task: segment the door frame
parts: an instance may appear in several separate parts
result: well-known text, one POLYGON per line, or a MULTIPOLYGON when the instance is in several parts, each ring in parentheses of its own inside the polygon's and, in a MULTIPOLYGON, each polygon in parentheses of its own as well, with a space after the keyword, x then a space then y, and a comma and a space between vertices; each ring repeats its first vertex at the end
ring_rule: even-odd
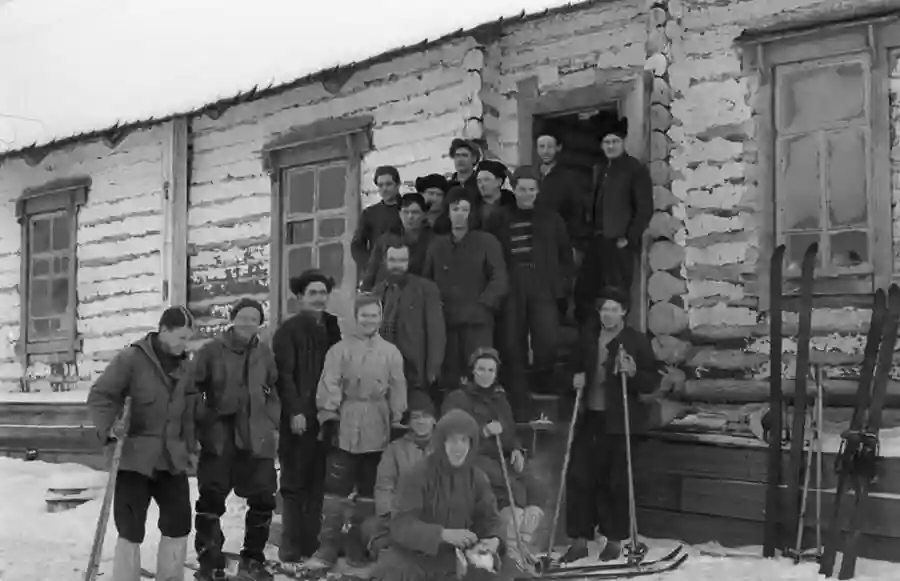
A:
MULTIPOLYGON (((627 152, 644 163, 649 163, 650 127, 649 119, 650 97, 652 86, 652 73, 636 66, 622 69, 597 69, 593 83, 582 87, 541 91, 538 76, 523 78, 517 84, 518 165, 532 165, 534 158, 534 123, 537 118, 555 116, 602 108, 614 103, 620 115, 628 118, 629 129, 625 144, 627 152)), ((630 326, 643 332, 647 330, 647 314, 649 309, 648 278, 651 273, 647 258, 650 241, 645 233, 637 268, 637 275, 631 290, 632 307, 628 322, 630 326)))

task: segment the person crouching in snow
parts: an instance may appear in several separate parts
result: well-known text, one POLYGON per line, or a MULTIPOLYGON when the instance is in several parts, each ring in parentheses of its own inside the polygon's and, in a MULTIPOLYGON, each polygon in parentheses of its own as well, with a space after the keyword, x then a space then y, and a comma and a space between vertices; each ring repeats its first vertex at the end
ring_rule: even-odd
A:
POLYGON ((382 455, 378 468, 374 494, 376 515, 368 519, 363 525, 363 532, 370 555, 374 557, 389 546, 389 534, 390 516, 399 477, 410 469, 431 451, 430 443, 436 419, 436 410, 429 396, 421 390, 413 390, 408 393, 409 430, 404 436, 390 443, 382 455))
POLYGON ((515 430, 516 426, 511 407, 504 390, 497 382, 500 357, 494 348, 479 348, 471 355, 469 373, 460 388, 448 394, 442 405, 442 416, 454 409, 461 409, 473 416, 478 423, 482 439, 477 451, 476 465, 487 475, 507 527, 506 532, 507 553, 519 565, 524 565, 534 556, 535 550, 533 546, 534 535, 543 520, 546 497, 543 487, 526 464, 524 451, 515 430), (508 471, 515 506, 510 506, 509 492, 506 486, 497 440, 498 436, 503 448, 503 457, 512 468, 508 471), (522 540, 524 555, 519 552, 518 539, 522 540), (520 529, 516 535, 516 525, 520 529))
POLYGON ((403 358, 398 348, 378 334, 382 319, 382 308, 377 296, 366 294, 358 297, 355 302, 356 330, 328 350, 316 397, 321 434, 329 448, 327 460, 323 514, 318 551, 303 565, 306 570, 319 571, 330 569, 336 562, 342 548, 350 566, 359 567, 366 565, 366 553, 360 525, 375 512, 374 493, 377 470, 383 452, 391 440, 392 427, 399 427, 407 407, 407 387, 403 372, 403 358), (347 536, 343 534, 345 510, 350 508, 350 498, 355 488, 357 495, 347 536))
POLYGON ((197 578, 206 581, 226 580, 226 559, 222 551, 224 539, 219 519, 226 511, 226 500, 231 491, 247 500, 244 540, 239 569, 242 577, 259 581, 272 579, 265 567, 264 551, 269 535, 269 529, 276 503, 277 479, 275 462, 281 406, 276 390, 277 370, 273 351, 259 340, 257 334, 264 319, 262 304, 252 299, 241 299, 231 310, 232 327, 199 348, 194 361, 194 386, 203 399, 197 407, 197 422, 201 451, 197 473, 199 496, 195 506, 195 547, 200 568, 197 578))
POLYGON ((139 581, 141 577, 140 546, 144 539, 147 514, 151 498, 158 504, 161 537, 157 553, 156 578, 165 581, 183 578, 188 536, 191 529, 190 489, 187 473, 193 448, 193 414, 188 412, 189 361, 185 352, 186 343, 194 336, 194 318, 184 306, 166 308, 160 319, 158 331, 149 333, 143 338, 121 350, 109 364, 90 390, 87 402, 98 435, 104 443, 113 443, 119 437, 125 437, 114 491, 113 516, 118 533, 111 578, 117 581, 139 581), (114 424, 124 405, 126 396, 131 396, 131 419, 127 435, 116 434, 114 424))
POLYGON ((604 289, 596 302, 597 314, 587 321, 574 362, 576 373, 573 380, 574 388, 586 390, 582 398, 583 407, 578 414, 571 454, 570 468, 566 481, 566 520, 567 534, 574 542, 562 559, 566 563, 588 556, 588 541, 594 539, 595 526, 601 534, 601 560, 611 560, 620 557, 623 541, 630 536, 628 477, 624 417, 628 413, 632 433, 641 431, 647 420, 647 411, 638 396, 656 391, 660 381, 659 367, 647 335, 624 325, 629 303, 627 295, 617 289, 604 289), (621 380, 622 372, 627 376, 628 410, 624 405, 621 380))
POLYGON ((502 538, 505 526, 498 513, 495 498, 486 475, 476 467, 475 457, 479 446, 480 429, 476 420, 463 410, 450 410, 436 425, 432 441, 433 452, 400 477, 394 498, 390 527, 391 547, 383 553, 373 573, 373 581, 440 581, 457 578, 456 550, 476 549, 498 555, 503 548, 502 538))

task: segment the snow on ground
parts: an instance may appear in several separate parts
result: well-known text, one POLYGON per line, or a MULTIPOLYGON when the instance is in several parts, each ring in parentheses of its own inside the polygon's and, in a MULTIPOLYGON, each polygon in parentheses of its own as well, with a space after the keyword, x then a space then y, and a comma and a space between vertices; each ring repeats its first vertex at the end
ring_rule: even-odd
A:
MULTIPOLYGON (((0 581, 80 581, 89 555, 106 474, 73 464, 51 464, 0 458, 0 564, 0 581), (48 487, 96 486, 97 498, 75 509, 56 513, 46 513, 45 496, 48 487)), ((666 581, 740 581, 803 580, 816 579, 816 565, 809 563, 796 566, 786 560, 763 560, 755 557, 760 554, 759 548, 725 549, 711 545, 689 548, 690 558, 678 571, 657 577, 666 581), (747 556, 711 556, 707 553, 740 553, 747 556)), ((239 550, 242 539, 244 502, 231 496, 223 523, 227 550, 239 550)), ((893 581, 897 579, 897 564, 860 559, 857 569, 857 581, 893 581)), ((156 529, 157 510, 151 505, 146 538, 142 550, 143 567, 151 571, 155 570, 155 553, 159 535, 156 529)), ((116 533, 111 522, 105 540, 101 572, 109 574, 116 533)), ((650 540, 651 555, 676 545, 675 541, 650 540)), ((196 499, 196 483, 192 481, 192 497, 196 499)), ((185 580, 190 581, 194 576, 186 569, 185 580)), ((194 560, 192 545, 188 559, 194 560)))

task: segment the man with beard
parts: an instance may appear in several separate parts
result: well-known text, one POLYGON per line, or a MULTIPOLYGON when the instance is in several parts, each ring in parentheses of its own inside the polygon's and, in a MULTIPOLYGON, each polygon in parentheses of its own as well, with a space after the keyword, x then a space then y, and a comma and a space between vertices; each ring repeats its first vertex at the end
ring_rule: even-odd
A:
POLYGON ((512 180, 515 191, 516 206, 508 212, 509 244, 510 248, 508 263, 510 290, 504 310, 504 333, 511 380, 507 383, 512 393, 512 402, 519 418, 527 411, 527 403, 531 401, 527 390, 526 371, 529 360, 529 343, 533 354, 533 371, 532 378, 534 387, 545 390, 552 386, 559 333, 559 319, 557 301, 567 297, 574 268, 573 253, 565 224, 560 216, 550 208, 537 206, 535 202, 539 197, 540 174, 532 166, 521 166, 515 171, 512 180))
POLYGON ((445 327, 439 290, 433 281, 409 273, 410 249, 403 241, 396 239, 386 245, 384 259, 387 269, 387 277, 375 287, 374 294, 382 298, 383 316, 380 335, 398 347, 404 359, 404 373, 409 389, 429 389, 439 377, 446 346, 445 327))
POLYGON ((430 174, 426 176, 417 178, 415 183, 416 191, 424 197, 426 213, 425 223, 433 228, 437 219, 440 215, 443 209, 444 198, 449 188, 448 181, 443 175, 437 174, 430 174))
POLYGON ((393 429, 402 428, 401 422, 407 407, 407 387, 403 372, 403 358, 397 347, 380 336, 378 332, 382 322, 382 308, 377 296, 365 294, 357 297, 354 307, 356 329, 329 350, 317 390, 316 399, 319 420, 323 427, 323 439, 329 447, 327 463, 322 525, 319 537, 320 545, 313 557, 304 564, 304 569, 313 572, 324 572, 332 568, 342 550, 351 566, 359 567, 366 564, 367 557, 360 525, 375 513, 374 492, 377 469, 382 453, 390 442, 393 429), (349 524, 344 521, 348 511, 351 515, 349 524), (354 491, 357 495, 355 503, 350 499, 354 491))
MULTIPOLYGON (((453 159, 455 170, 448 183, 448 189, 457 186, 462 187, 470 193, 472 200, 481 200, 477 182, 477 173, 476 166, 481 156, 480 148, 472 141, 455 137, 451 143, 448 155, 453 159)), ((450 223, 447 206, 445 202, 440 216, 436 219, 433 227, 435 232, 439 234, 448 234, 452 228, 450 223)), ((477 215, 473 214, 472 219, 476 219, 477 215)))
POLYGON ((403 196, 400 203, 401 209, 400 213, 401 227, 398 231, 390 231, 382 235, 376 243, 368 263, 360 288, 363 292, 368 292, 387 275, 384 258, 387 245, 398 238, 407 246, 409 251, 408 264, 408 270, 411 274, 420 275, 424 266, 425 253, 433 237, 432 229, 424 222, 426 204, 421 194, 417 193, 411 193, 403 196))
POLYGON ((277 377, 275 358, 269 347, 259 341, 257 334, 264 319, 263 307, 259 302, 246 298, 239 301, 231 310, 232 327, 202 346, 194 358, 194 386, 202 396, 197 422, 202 449, 197 472, 199 495, 195 508, 195 546, 200 566, 198 580, 226 581, 226 558, 222 551, 225 538, 219 521, 225 512, 227 496, 233 491, 247 501, 244 540, 238 574, 252 581, 271 581, 272 575, 266 569, 264 551, 276 502, 277 480, 275 462, 281 406, 275 388, 277 377))
POLYGON ((603 125, 601 129, 602 145, 606 160, 595 166, 593 190, 584 211, 586 246, 575 288, 576 317, 580 320, 589 313, 599 290, 608 287, 615 287, 630 294, 636 258, 639 254, 642 238, 653 214, 652 181, 647 168, 639 161, 626 153, 624 143, 628 129, 627 117, 603 125))
POLYGON ((191 528, 190 486, 187 473, 190 463, 190 455, 195 449, 193 411, 196 397, 189 388, 188 358, 184 348, 194 334, 194 318, 184 306, 166 308, 160 319, 158 329, 120 351, 91 388, 87 402, 97 434, 103 444, 114 444, 118 438, 125 438, 116 481, 112 510, 118 537, 114 552, 111 578, 117 581, 138 581, 141 577, 141 544, 144 540, 147 514, 151 498, 159 508, 158 523, 161 535, 157 553, 156 574, 161 580, 183 577, 188 538, 191 528), (116 423, 129 395, 131 399, 130 427, 127 434, 119 433, 116 423))
POLYGON ((325 471, 325 449, 320 441, 315 394, 328 350, 342 339, 337 317, 324 311, 335 282, 319 270, 311 269, 290 280, 290 291, 295 295, 300 311, 281 325, 273 336, 273 347, 278 370, 277 389, 282 405, 279 452, 280 470, 280 490, 283 502, 282 519, 282 534, 279 549, 279 558, 289 570, 297 570, 300 562, 311 556, 316 551, 322 508, 325 471))
POLYGON ((495 316, 508 290, 507 272, 501 245, 493 235, 470 228, 470 213, 475 205, 472 195, 465 189, 457 186, 448 191, 446 203, 452 228, 450 234, 436 237, 428 249, 423 276, 436 282, 441 294, 447 331, 447 344, 444 362, 444 386, 454 390, 467 365, 469 355, 480 347, 492 346, 495 316))
POLYGON ((381 197, 381 201, 364 209, 360 217, 356 232, 351 242, 351 253, 356 264, 360 280, 367 264, 375 242, 385 233, 393 229, 400 228, 399 209, 400 211, 399 198, 400 176, 398 170, 392 166, 381 166, 375 169, 374 181, 381 197))
POLYGON ((602 560, 616 559, 620 556, 622 543, 630 534, 628 502, 628 477, 624 421, 627 412, 632 433, 641 432, 650 418, 639 396, 654 392, 660 383, 660 369, 647 335, 624 325, 629 303, 628 295, 617 289, 604 289, 597 300, 594 312, 583 329, 579 354, 575 362, 574 388, 587 390, 582 398, 583 409, 575 412, 579 414, 571 454, 570 470, 566 480, 566 519, 567 535, 574 541, 562 560, 569 562, 587 557, 587 543, 595 538, 594 529, 599 528, 602 544, 600 556, 602 560), (627 376, 628 406, 624 404, 621 380, 622 373, 627 376))

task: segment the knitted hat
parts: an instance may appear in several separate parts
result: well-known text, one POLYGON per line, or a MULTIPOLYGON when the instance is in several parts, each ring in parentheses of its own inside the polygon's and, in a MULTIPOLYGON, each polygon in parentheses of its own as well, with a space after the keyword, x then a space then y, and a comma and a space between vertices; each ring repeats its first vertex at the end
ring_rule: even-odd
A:
POLYGON ((490 173, 499 179, 504 180, 508 175, 508 168, 502 163, 495 160, 484 160, 479 163, 477 167, 477 172, 486 171, 490 173))
POLYGON ((541 179, 540 172, 532 166, 527 165, 517 167, 510 178, 510 182, 514 188, 520 179, 529 179, 534 180, 539 183, 541 179))
POLYGON ((600 131, 600 138, 602 139, 608 135, 612 134, 624 139, 626 138, 628 131, 628 119, 624 117, 603 124, 600 131))
POLYGON ((171 306, 164 311, 159 320, 159 329, 175 329, 194 326, 194 317, 190 311, 184 306, 171 306))
POLYGON ((424 391, 416 389, 409 392, 407 396, 408 406, 408 412, 419 412, 434 416, 436 415, 436 409, 430 397, 424 391))
POLYGON ((596 308, 600 309, 607 300, 612 300, 619 304, 626 312, 630 306, 630 299, 629 295, 618 288, 614 287, 606 287, 600 291, 595 302, 596 308))
POLYGON ((474 350, 469 359, 469 364, 470 368, 473 368, 476 362, 481 359, 493 359, 499 367, 501 360, 498 352, 496 349, 489 347, 479 347, 474 350))
POLYGON ((245 308, 252 308, 258 311, 260 318, 260 325, 264 324, 265 319, 263 305, 259 302, 250 298, 243 298, 234 304, 231 310, 230 315, 231 320, 234 321, 238 313, 245 308))

